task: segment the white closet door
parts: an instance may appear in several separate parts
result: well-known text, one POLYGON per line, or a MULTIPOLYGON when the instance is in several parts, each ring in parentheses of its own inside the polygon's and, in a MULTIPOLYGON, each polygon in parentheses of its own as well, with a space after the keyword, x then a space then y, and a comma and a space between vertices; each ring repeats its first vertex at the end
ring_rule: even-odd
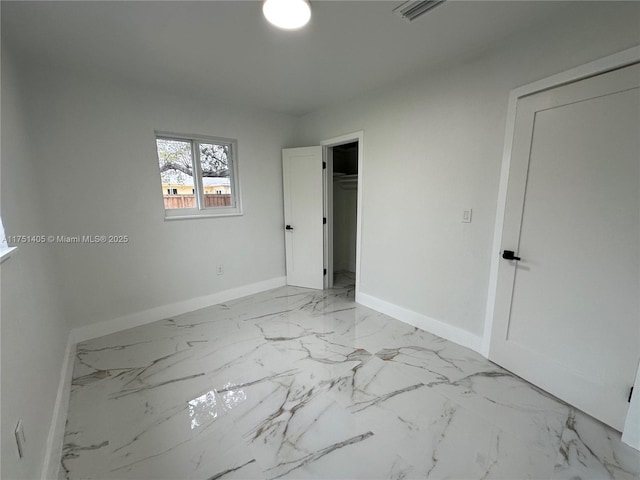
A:
POLYGON ((315 146, 301 148, 283 149, 284 212, 287 284, 291 285, 319 289, 323 289, 324 277, 324 261, 323 188, 323 170, 322 147, 315 146))
POLYGON ((502 241, 503 258, 511 252, 521 260, 502 259, 499 270, 490 359, 618 430, 622 430, 628 406, 629 388, 633 385, 640 351, 640 66, 634 65, 522 98, 518 101, 502 241))

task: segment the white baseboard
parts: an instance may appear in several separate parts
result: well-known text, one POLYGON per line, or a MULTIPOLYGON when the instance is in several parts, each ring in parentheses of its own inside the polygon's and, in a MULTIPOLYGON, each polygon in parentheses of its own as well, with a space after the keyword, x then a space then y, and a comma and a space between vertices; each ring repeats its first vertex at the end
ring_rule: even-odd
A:
POLYGON ((257 293, 286 285, 286 277, 277 277, 272 279, 238 287, 208 295, 170 304, 135 313, 121 317, 75 328, 71 332, 74 342, 77 343, 146 324, 221 303, 257 293))
POLYGON ((392 317, 403 322, 416 327, 470 349, 482 354, 482 337, 460 328, 391 303, 361 292, 356 292, 356 302, 392 317))
POLYGON ((73 358, 75 354, 75 341, 74 343, 71 333, 68 338, 63 360, 58 389, 50 428, 47 440, 44 460, 42 472, 42 480, 58 480, 61 466, 61 459, 70 393, 73 367, 74 363, 73 358))

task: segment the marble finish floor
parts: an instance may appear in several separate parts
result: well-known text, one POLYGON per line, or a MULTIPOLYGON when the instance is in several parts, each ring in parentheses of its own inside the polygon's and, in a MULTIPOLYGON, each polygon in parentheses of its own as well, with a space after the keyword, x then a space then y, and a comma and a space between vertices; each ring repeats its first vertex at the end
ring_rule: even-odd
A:
POLYGON ((354 303, 352 286, 345 282, 328 292, 285 287, 81 343, 77 346, 61 473, 69 479, 414 479, 611 479, 640 478, 640 454, 620 442, 620 434, 561 402, 469 350, 354 303))

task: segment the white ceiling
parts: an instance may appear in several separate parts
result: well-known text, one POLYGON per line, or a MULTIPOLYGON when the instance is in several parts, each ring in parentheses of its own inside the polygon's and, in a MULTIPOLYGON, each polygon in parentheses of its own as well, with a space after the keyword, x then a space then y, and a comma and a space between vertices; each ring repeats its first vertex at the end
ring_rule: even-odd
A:
POLYGON ((449 1, 412 23, 407 23, 391 12, 401 2, 375 1, 312 1, 312 22, 306 29, 294 32, 280 31, 266 24, 262 17, 260 1, 98 2, 2 2, 2 42, 33 65, 52 64, 71 70, 84 70, 141 84, 190 93, 219 102, 248 106, 300 115, 339 102, 441 63, 465 57, 503 42, 515 32, 535 28, 550 18, 589 2, 527 1, 449 1))

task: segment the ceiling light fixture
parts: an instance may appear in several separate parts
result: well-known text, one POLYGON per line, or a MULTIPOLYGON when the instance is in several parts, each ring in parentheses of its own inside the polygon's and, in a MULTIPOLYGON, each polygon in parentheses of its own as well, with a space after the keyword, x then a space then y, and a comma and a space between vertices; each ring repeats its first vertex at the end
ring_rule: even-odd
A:
POLYGON ((293 30, 301 28, 309 22, 311 15, 311 9, 308 0, 265 0, 263 4, 263 13, 265 17, 270 23, 279 28, 287 30, 293 30))

